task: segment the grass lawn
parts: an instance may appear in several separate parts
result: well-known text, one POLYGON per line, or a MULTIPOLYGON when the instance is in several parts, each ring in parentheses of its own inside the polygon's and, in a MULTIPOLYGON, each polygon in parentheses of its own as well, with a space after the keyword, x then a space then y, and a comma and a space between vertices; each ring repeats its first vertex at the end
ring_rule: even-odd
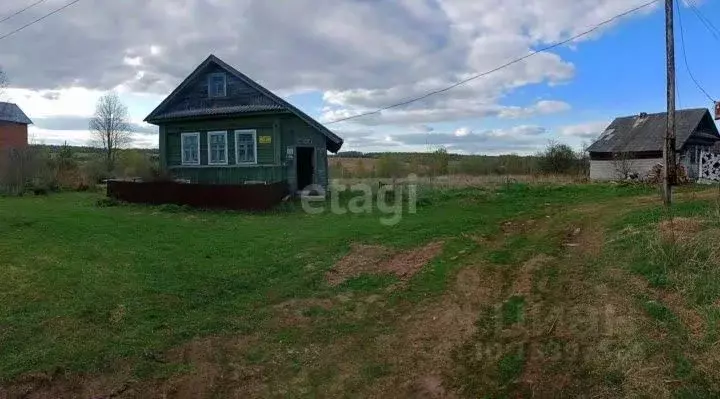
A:
POLYGON ((688 189, 679 195, 675 212, 693 224, 690 233, 670 227, 673 237, 669 243, 658 236, 657 222, 666 218, 654 189, 605 185, 532 186, 517 184, 494 189, 466 188, 422 192, 417 214, 408 214, 392 228, 379 223, 380 214, 309 215, 291 206, 266 214, 177 210, 171 207, 96 206, 99 194, 88 193, 0 199, 0 388, 0 396, 31 392, 44 396, 189 397, 443 396, 492 397, 593 393, 596 397, 635 396, 646 391, 660 396, 713 397, 718 394, 720 357, 711 356, 719 335, 720 272, 714 272, 715 251, 694 238, 699 231, 712 235, 716 228, 716 192, 688 189), (412 251, 442 241, 442 250, 414 275, 362 274, 329 285, 326 274, 360 244, 413 259, 412 251))

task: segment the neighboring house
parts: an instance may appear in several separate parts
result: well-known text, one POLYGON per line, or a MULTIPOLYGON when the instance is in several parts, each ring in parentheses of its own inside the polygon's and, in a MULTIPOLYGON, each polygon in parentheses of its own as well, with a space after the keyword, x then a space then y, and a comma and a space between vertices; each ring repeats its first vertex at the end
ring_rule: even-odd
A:
POLYGON ((173 178, 193 183, 220 184, 270 183, 287 182, 289 189, 294 192, 312 184, 327 186, 328 178, 327 150, 336 153, 342 147, 343 140, 314 119, 213 55, 209 55, 144 121, 159 125, 160 164, 173 178))
POLYGON ((21 149, 28 146, 28 125, 33 123, 15 103, 0 102, 0 151, 8 149, 21 149))
MULTIPOLYGON (((595 180, 613 180, 627 178, 630 174, 644 179, 654 166, 663 163, 663 146, 667 122, 667 112, 652 114, 642 113, 638 115, 616 118, 600 137, 587 150, 590 155, 590 179, 595 180)), ((679 164, 684 165, 689 177, 694 180, 698 178, 700 158, 701 152, 708 150, 720 139, 720 135, 711 115, 707 109, 688 109, 676 111, 676 149, 679 164)))

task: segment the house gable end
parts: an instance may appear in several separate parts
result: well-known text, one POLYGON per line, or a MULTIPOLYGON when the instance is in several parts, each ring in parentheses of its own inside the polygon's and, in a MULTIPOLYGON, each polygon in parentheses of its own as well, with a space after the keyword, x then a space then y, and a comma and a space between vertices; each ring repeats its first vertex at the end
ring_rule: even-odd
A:
POLYGON ((155 123, 182 118, 225 116, 235 116, 248 113, 267 112, 287 112, 292 113, 325 136, 328 150, 336 153, 342 147, 343 140, 314 119, 213 55, 211 55, 199 66, 154 110, 145 118, 146 122, 155 123), (227 90, 227 95, 220 97, 212 97, 208 95, 208 80, 210 76, 220 73, 226 74, 227 90))
POLYGON ((720 140, 720 133, 714 120, 709 111, 703 114, 703 116, 697 127, 697 130, 700 131, 711 134, 718 137, 720 140))
POLYGON ((179 117, 187 117, 225 113, 276 111, 286 111, 285 107, 225 69, 212 60, 208 60, 199 67, 157 108, 147 117, 145 121, 154 121, 179 117), (209 96, 209 77, 219 74, 225 76, 226 88, 226 96, 209 96))

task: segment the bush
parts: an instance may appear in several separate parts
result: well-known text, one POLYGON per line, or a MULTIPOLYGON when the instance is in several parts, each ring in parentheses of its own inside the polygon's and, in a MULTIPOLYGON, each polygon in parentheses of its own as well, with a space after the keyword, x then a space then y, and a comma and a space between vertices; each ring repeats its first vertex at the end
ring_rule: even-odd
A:
POLYGON ((139 178, 143 180, 153 180, 158 173, 158 167, 157 163, 153 161, 149 155, 137 150, 123 150, 119 155, 115 168, 113 172, 113 176, 119 178, 139 178))
POLYGON ((63 190, 77 190, 81 187, 89 184, 82 175, 72 147, 68 146, 66 142, 52 158, 52 166, 55 172, 55 179, 59 188, 63 190))
POLYGON ((13 149, 0 151, 0 193, 12 195, 21 195, 27 192, 43 191, 46 192, 57 190, 57 183, 53 165, 47 151, 30 148, 18 149, 20 150, 13 149))
POLYGON ((583 159, 575 153, 571 147, 565 144, 551 142, 543 153, 539 155, 539 163, 540 171, 545 173, 560 174, 575 174, 583 172, 583 159))
POLYGON ((405 169, 403 164, 397 156, 391 155, 384 155, 379 158, 377 163, 376 170, 377 177, 402 177, 405 173, 405 169))
POLYGON ((449 154, 445 148, 441 147, 435 151, 430 155, 430 170, 432 175, 437 176, 441 176, 449 174, 449 162, 450 158, 449 154))
POLYGON ((80 168, 80 173, 84 181, 89 185, 101 183, 105 180, 111 178, 111 174, 107 172, 104 160, 97 156, 96 156, 86 161, 80 168))

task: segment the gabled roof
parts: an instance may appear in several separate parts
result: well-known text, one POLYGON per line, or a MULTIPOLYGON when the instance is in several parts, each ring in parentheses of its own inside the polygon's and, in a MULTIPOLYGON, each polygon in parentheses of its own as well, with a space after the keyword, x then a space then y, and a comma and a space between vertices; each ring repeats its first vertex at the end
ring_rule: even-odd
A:
MULTIPOLYGON (((597 140, 586 151, 597 153, 618 153, 629 152, 662 151, 667 121, 667 112, 648 114, 621 117, 614 120, 597 140)), ((720 140, 720 135, 708 110, 703 108, 697 109, 688 109, 676 111, 676 149, 680 150, 691 136, 709 140, 720 140), (703 133, 702 137, 698 133, 703 133)))
POLYGON ((9 122, 23 124, 31 124, 33 123, 17 105, 13 103, 5 102, 0 102, 0 121, 5 122, 9 122))
POLYGON ((335 152, 339 151, 343 143, 343 139, 336 135, 323 125, 288 102, 279 97, 250 78, 237 70, 212 54, 202 63, 154 110, 145 118, 146 122, 157 123, 180 118, 224 116, 232 116, 255 112, 290 112, 326 136, 326 142, 328 150, 335 152), (269 99, 271 103, 238 105, 234 106, 186 110, 172 110, 165 112, 167 107, 179 94, 183 90, 193 82, 213 63, 259 92, 269 99))

